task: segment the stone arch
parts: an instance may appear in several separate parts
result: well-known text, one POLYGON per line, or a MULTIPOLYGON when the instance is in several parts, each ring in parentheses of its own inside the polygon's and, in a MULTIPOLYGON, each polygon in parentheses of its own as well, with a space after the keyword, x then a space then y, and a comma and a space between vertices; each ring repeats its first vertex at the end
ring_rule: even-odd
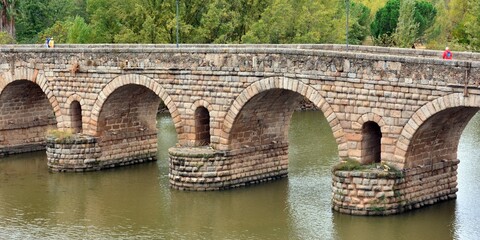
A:
POLYGON ((55 114, 56 122, 58 127, 63 120, 63 116, 61 112, 57 98, 53 93, 48 80, 44 75, 45 74, 40 73, 38 69, 27 68, 23 67, 20 67, 15 69, 13 73, 10 71, 4 72, 2 77, 0 77, 0 94, 2 94, 3 90, 11 83, 15 81, 22 80, 26 80, 31 82, 37 84, 40 88, 45 94, 55 114))
POLYGON ((322 111, 328 122, 338 145, 339 155, 341 157, 347 157, 347 148, 343 129, 340 124, 340 122, 333 109, 317 90, 310 86, 309 86, 298 80, 291 79, 284 77, 272 77, 255 82, 241 92, 232 104, 225 117, 223 124, 223 133, 221 137, 221 142, 225 145, 229 145, 229 136, 235 120, 238 116, 241 110, 247 103, 251 99, 258 94, 268 90, 277 89, 289 90, 293 92, 297 93, 311 101, 318 109, 322 111))
MULTIPOLYGON (((357 149, 350 149, 351 152, 349 154, 350 157, 360 159, 364 163, 371 163, 371 161, 365 161, 364 156, 366 149, 364 145, 367 144, 365 138, 366 136, 365 127, 372 126, 374 125, 368 123, 373 123, 379 127, 380 139, 369 139, 371 140, 380 141, 375 144, 380 144, 376 150, 376 151, 380 151, 380 159, 376 159, 375 162, 384 158, 384 155, 388 155, 386 148, 384 144, 385 133, 387 133, 389 129, 382 117, 380 115, 373 113, 365 113, 358 118, 352 125, 352 129, 356 132, 354 134, 358 136, 352 139, 357 139, 360 141, 357 145, 357 149)), ((371 134, 373 132, 367 131, 371 134)))
POLYGON ((86 128, 86 124, 84 120, 84 113, 85 115, 84 107, 86 104, 84 100, 80 95, 76 94, 71 94, 67 99, 63 108, 65 111, 64 116, 69 116, 67 117, 69 118, 64 120, 69 123, 67 124, 66 122, 66 125, 68 125, 63 127, 73 128, 73 125, 72 125, 74 121, 70 112, 72 110, 71 106, 73 102, 78 102, 82 111, 81 114, 81 127, 82 131, 86 128))
POLYGON ((356 124, 354 124, 352 125, 352 129, 357 130, 361 130, 364 123, 369 122, 369 121, 377 123, 380 127, 382 132, 384 132, 388 131, 388 128, 385 123, 382 116, 379 115, 374 113, 366 113, 362 115, 356 120, 356 124))
POLYGON ((4 75, 0 76, 0 94, 1 94, 7 85, 7 83, 4 77, 2 76, 4 75))
POLYGON ((214 110, 209 102, 205 100, 201 99, 200 100, 196 100, 192 105, 191 110, 195 111, 198 107, 205 107, 210 112, 214 111, 214 110))
POLYGON ((155 93, 166 105, 173 120, 179 139, 180 141, 183 132, 182 129, 182 122, 180 114, 177 107, 170 96, 161 85, 156 82, 152 79, 143 75, 131 74, 126 75, 122 75, 115 78, 106 85, 99 94, 93 106, 91 113, 91 118, 89 126, 87 133, 91 135, 95 135, 100 114, 100 112, 105 102, 110 95, 117 89, 123 86, 130 84, 138 85, 143 86, 149 89, 155 93))
MULTIPOLYGON (((403 128, 395 146, 393 164, 400 168, 407 168, 414 167, 420 164, 415 164, 409 163, 407 158, 408 152, 412 147, 412 143, 416 140, 414 137, 427 123, 431 124, 432 121, 436 122, 435 117, 445 113, 452 117, 451 111, 455 112, 454 116, 462 115, 461 121, 455 121, 454 126, 443 126, 447 129, 453 129, 455 126, 455 139, 457 146, 462 130, 478 110, 480 106, 480 96, 472 95, 467 97, 462 93, 453 93, 436 99, 424 105, 414 113, 403 128)), ((451 153, 456 156, 456 145, 455 147, 455 153, 451 153)), ((458 117, 451 119, 458 120, 458 117)))
POLYGON ((202 99, 195 101, 192 105, 191 109, 193 113, 193 120, 187 125, 192 126, 194 139, 189 139, 193 144, 197 146, 201 146, 206 145, 211 143, 212 131, 211 125, 212 121, 212 116, 211 114, 214 110, 209 102, 205 100, 202 99), (205 109, 206 111, 205 116, 208 117, 208 122, 205 118, 202 125, 200 123, 197 114, 198 114, 199 109, 205 109), (204 130, 202 134, 199 128, 204 130))

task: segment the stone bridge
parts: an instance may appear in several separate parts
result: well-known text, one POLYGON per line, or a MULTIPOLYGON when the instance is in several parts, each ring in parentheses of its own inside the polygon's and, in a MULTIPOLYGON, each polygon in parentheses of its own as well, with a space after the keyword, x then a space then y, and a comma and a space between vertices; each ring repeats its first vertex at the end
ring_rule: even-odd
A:
POLYGON ((0 155, 47 149, 48 167, 53 171, 88 171, 154 160, 157 149, 156 115, 160 102, 164 103, 172 116, 178 137, 177 146, 170 149, 170 181, 173 188, 185 190, 221 190, 266 181, 286 176, 288 169, 288 128, 293 111, 301 100, 307 99, 325 115, 337 143, 340 160, 355 160, 365 165, 378 162, 377 169, 366 171, 333 171, 333 209, 352 214, 391 214, 456 197, 457 146, 464 127, 480 108, 480 54, 456 53, 454 61, 443 61, 438 51, 357 46, 323 45, 183 45, 179 48, 169 45, 59 45, 54 49, 43 48, 39 45, 3 45, 0 49, 0 155))

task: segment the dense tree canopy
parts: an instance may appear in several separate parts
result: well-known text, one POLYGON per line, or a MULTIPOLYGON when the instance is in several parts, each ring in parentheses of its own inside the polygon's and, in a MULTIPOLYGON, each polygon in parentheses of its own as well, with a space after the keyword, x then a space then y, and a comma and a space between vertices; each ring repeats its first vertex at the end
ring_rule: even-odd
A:
MULTIPOLYGON (((286 0, 179 0, 179 30, 181 43, 345 43, 346 3, 350 3, 349 28, 349 44, 376 44, 390 46, 410 47, 414 43, 421 43, 431 48, 442 48, 448 44, 457 49, 480 50, 480 1, 475 0, 286 0)), ((16 0, 0 0, 0 31, 7 33, 1 35, 0 43, 8 43, 14 41, 21 43, 42 43, 46 37, 54 37, 57 43, 176 43, 176 0, 16 0)))

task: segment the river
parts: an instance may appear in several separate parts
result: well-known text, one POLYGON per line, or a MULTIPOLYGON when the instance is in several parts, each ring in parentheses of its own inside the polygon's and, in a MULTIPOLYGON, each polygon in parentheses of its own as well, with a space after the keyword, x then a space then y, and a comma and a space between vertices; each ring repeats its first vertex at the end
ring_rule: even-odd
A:
POLYGON ((0 159, 0 239, 311 239, 384 239, 436 239, 480 239, 480 230, 478 226, 480 189, 480 115, 475 116, 464 131, 459 148, 460 167, 458 176, 459 190, 457 199, 398 215, 383 217, 365 217, 344 215, 331 211, 331 168, 338 160, 336 145, 331 131, 321 112, 296 112, 293 117, 289 133, 290 146, 289 153, 289 177, 268 183, 231 190, 215 192, 184 192, 170 189, 168 183, 168 148, 176 143, 176 135, 170 115, 159 115, 158 121, 159 135, 159 160, 155 162, 95 172, 81 173, 49 173, 44 152, 22 154, 0 159))

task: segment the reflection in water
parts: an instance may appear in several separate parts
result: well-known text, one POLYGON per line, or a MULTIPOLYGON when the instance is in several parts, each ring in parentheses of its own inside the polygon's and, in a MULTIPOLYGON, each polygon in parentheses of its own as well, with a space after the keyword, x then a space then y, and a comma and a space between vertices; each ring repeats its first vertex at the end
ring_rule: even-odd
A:
POLYGON ((170 189, 168 185, 168 148, 176 143, 176 134, 170 117, 162 115, 158 118, 159 138, 158 162, 88 173, 49 173, 46 164, 46 156, 43 152, 13 156, 0 160, 0 239, 136 239, 140 238, 159 239, 365 239, 479 239, 480 233, 476 225, 480 213, 474 204, 480 196, 480 190, 474 186, 480 181, 480 168, 477 164, 480 154, 476 154, 480 139, 480 116, 475 117, 464 132, 459 149, 460 166, 458 199, 400 215, 384 217, 361 217, 338 214, 330 210, 331 182, 330 168, 338 159, 337 148, 330 129, 321 112, 303 112, 294 114, 289 133, 290 143, 289 155, 290 161, 289 177, 274 182, 221 192, 183 192, 170 189))

